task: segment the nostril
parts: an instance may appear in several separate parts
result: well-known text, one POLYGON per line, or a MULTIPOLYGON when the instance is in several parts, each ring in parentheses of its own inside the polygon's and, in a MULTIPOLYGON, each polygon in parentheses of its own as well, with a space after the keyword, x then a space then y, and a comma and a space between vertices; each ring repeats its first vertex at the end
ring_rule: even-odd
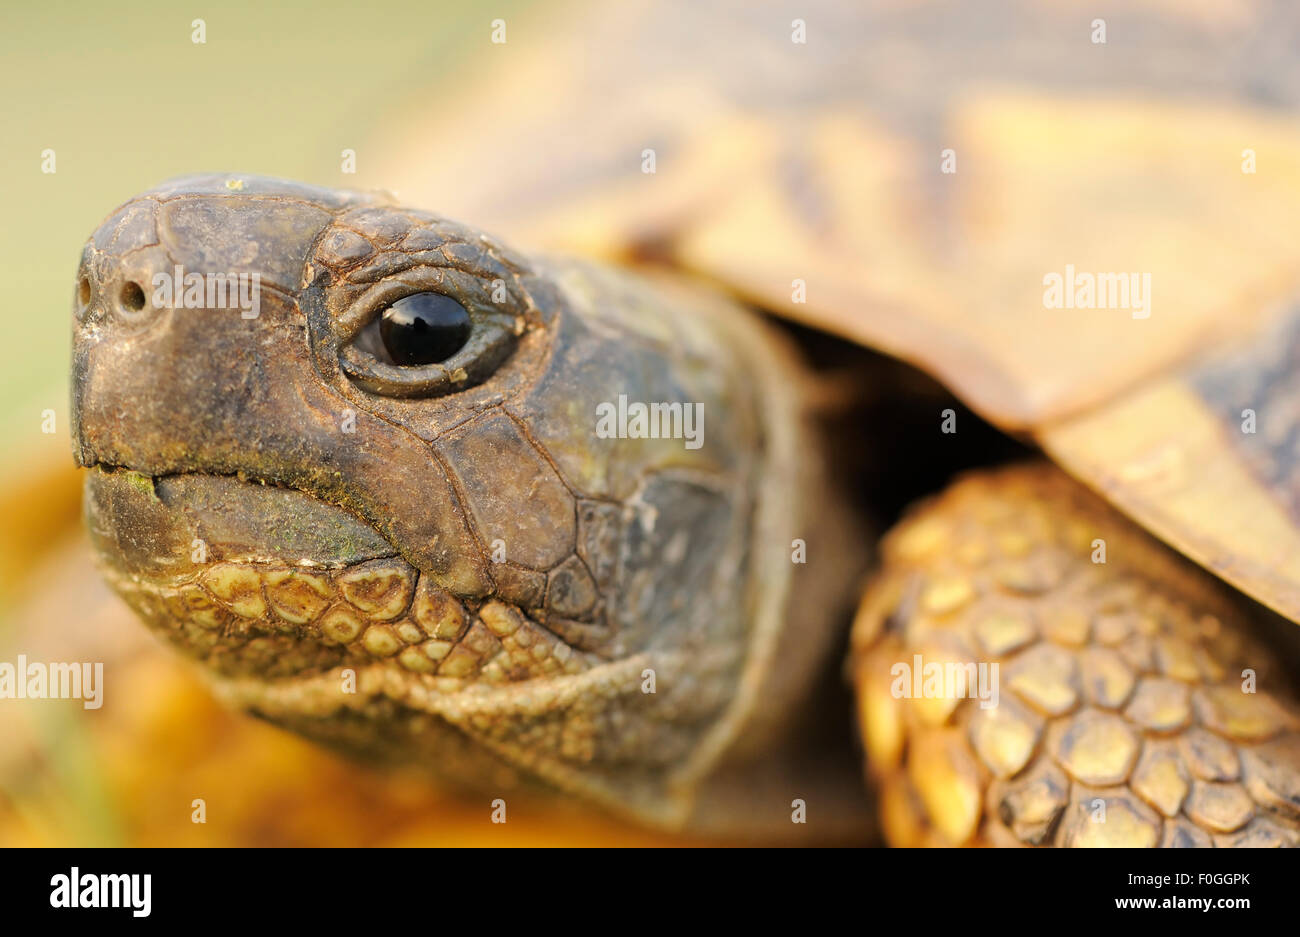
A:
POLYGON ((129 281, 123 285, 120 295, 121 306, 131 311, 137 312, 143 309, 145 304, 145 296, 143 290, 139 284, 132 281, 129 281))
POLYGON ((78 297, 80 305, 84 307, 89 304, 91 297, 91 284, 87 275, 80 278, 78 285, 78 297))

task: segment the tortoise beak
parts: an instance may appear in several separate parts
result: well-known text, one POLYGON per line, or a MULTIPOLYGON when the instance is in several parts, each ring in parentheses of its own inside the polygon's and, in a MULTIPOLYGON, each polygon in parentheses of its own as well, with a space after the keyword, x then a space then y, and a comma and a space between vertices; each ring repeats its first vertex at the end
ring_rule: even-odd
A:
POLYGON ((93 545, 104 563, 129 576, 155 579, 203 572, 214 559, 233 561, 273 560, 295 567, 336 567, 394 555, 397 551, 373 529, 341 509, 297 490, 260 485, 225 476, 195 474, 171 475, 156 479, 136 472, 95 466, 86 476, 84 508, 93 545))

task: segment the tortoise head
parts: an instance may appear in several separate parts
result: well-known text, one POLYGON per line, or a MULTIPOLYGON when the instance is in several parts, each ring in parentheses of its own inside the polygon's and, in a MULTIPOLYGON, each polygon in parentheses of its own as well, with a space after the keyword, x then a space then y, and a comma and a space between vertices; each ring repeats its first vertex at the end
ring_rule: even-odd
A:
POLYGON ((797 496, 759 511, 762 490, 784 484, 772 452, 798 450, 789 406, 766 399, 751 375, 778 367, 768 344, 732 306, 572 263, 530 261, 475 230, 374 197, 252 177, 215 175, 179 179, 126 202, 94 232, 83 252, 74 304, 74 448, 88 474, 86 508, 92 539, 109 579, 150 626, 205 664, 235 702, 314 735, 366 746, 387 734, 407 751, 448 725, 563 785, 637 763, 659 773, 681 763, 734 703, 763 603, 779 617, 789 586, 789 536, 766 512, 799 526, 797 496), (771 527, 764 558, 753 537, 759 523, 771 527))

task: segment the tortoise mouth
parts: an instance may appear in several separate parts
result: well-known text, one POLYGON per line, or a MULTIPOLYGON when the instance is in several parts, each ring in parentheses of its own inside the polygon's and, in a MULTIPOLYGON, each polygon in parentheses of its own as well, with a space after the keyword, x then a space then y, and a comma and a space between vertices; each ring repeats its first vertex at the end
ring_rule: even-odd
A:
POLYGON ((224 675, 284 676, 401 654, 408 647, 421 647, 420 657, 407 655, 413 669, 435 670, 438 651, 449 652, 463 625, 464 613, 455 599, 443 593, 432 603, 427 587, 419 606, 429 630, 409 620, 414 611, 419 573, 374 529, 342 509, 299 490, 261 485, 232 476, 200 474, 150 476, 132 470, 95 465, 85 482, 85 510, 93 548, 110 584, 154 630, 224 675), (435 637, 447 644, 422 647, 435 637))
POLYGON ((245 562, 276 561, 302 567, 335 568, 398 554, 398 550, 368 524, 353 515, 306 492, 249 481, 234 475, 190 473, 153 476, 130 469, 97 464, 89 469, 85 485, 85 509, 94 547, 111 563, 132 574, 146 576, 192 572, 220 561, 245 562))
MULTIPOLYGON (((254 678, 259 687, 272 678, 313 678, 316 685, 339 667, 378 672, 379 689, 391 689, 393 670, 428 680, 423 686, 449 696, 478 683, 501 685, 536 677, 579 673, 601 662, 591 654, 575 649, 509 604, 493 599, 467 604, 401 557, 394 545, 352 514, 301 490, 269 486, 227 475, 189 473, 157 476, 98 463, 89 470, 85 485, 85 511, 92 544, 106 579, 151 629, 233 686, 242 678, 254 678)), ((340 705, 337 691, 329 691, 330 705, 340 705)))

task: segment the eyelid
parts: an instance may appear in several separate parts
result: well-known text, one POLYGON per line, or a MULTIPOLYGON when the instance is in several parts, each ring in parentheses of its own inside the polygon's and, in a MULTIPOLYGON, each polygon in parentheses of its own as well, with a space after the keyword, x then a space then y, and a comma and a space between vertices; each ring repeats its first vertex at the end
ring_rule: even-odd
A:
POLYGON ((350 341, 383 308, 404 297, 417 292, 430 291, 444 294, 462 304, 474 319, 485 318, 500 319, 510 323, 518 322, 521 331, 525 320, 522 312, 517 310, 518 300, 511 296, 506 304, 492 303, 489 299, 491 284, 474 275, 450 268, 425 266, 411 268, 372 284, 362 292, 334 319, 333 326, 340 342, 350 341))
POLYGON ((411 269, 370 285, 338 315, 333 324, 340 342, 349 342, 385 307, 411 293, 423 291, 448 292, 444 284, 446 271, 441 268, 424 267, 411 269))

